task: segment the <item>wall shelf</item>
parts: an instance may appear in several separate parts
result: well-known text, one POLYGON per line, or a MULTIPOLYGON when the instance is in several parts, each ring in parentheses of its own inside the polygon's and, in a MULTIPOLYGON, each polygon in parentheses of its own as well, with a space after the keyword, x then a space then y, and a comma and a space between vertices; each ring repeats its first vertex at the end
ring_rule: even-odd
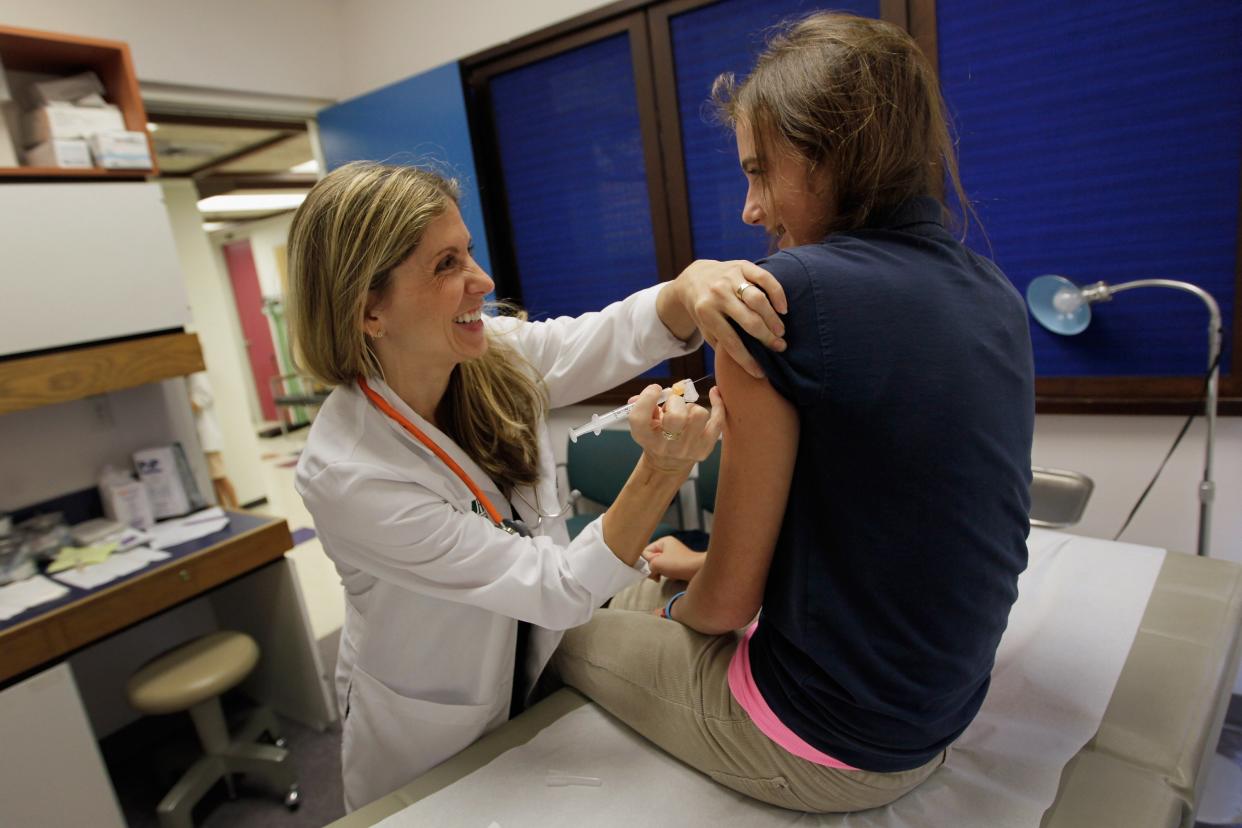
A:
MULTIPOLYGON (((147 133, 147 117, 128 45, 121 41, 84 37, 0 25, 0 62, 5 70, 66 76, 90 70, 99 76, 105 88, 105 98, 120 109, 127 130, 147 133)), ((101 168, 81 169, 17 167, 0 167, 0 178, 47 178, 132 179, 158 174, 155 151, 148 133, 147 138, 153 164, 150 170, 110 170, 101 168)), ((14 136, 14 144, 21 145, 21 136, 14 136)))
POLYGON ((112 344, 78 347, 55 353, 27 357, 17 356, 0 361, 0 414, 70 401, 191 374, 205 369, 198 338, 193 334, 175 333, 142 337, 112 344))

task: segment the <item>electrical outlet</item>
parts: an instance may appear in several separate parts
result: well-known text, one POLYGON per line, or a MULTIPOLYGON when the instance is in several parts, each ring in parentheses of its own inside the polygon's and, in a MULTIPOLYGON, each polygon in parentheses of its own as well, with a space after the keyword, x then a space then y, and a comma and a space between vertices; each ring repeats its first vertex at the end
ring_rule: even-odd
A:
POLYGON ((95 424, 101 428, 110 428, 114 426, 115 422, 110 398, 106 395, 98 395, 87 398, 90 406, 95 424))

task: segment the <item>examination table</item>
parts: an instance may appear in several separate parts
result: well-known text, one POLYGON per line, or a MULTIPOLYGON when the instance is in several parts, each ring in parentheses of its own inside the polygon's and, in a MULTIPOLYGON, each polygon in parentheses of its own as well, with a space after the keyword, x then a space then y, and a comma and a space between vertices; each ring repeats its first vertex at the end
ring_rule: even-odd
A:
MULTIPOLYGON (((1044 813, 1041 825, 1050 828, 1169 828, 1193 825, 1195 805, 1202 790, 1238 670, 1242 616, 1242 566, 1223 561, 1168 552, 1162 562, 1133 640, 1095 736, 1064 766, 1053 804, 1044 813)), ((373 825, 468 776, 509 750, 525 744, 550 725, 591 702, 570 689, 560 690, 472 746, 391 794, 373 802, 333 824, 334 828, 358 828, 373 825)), ((670 815, 669 825, 697 824, 685 815, 670 815)), ((507 828, 503 815, 492 824, 507 828)), ((939 824, 928 813, 926 825, 939 824)), ((600 824, 610 824, 602 813, 600 824)))

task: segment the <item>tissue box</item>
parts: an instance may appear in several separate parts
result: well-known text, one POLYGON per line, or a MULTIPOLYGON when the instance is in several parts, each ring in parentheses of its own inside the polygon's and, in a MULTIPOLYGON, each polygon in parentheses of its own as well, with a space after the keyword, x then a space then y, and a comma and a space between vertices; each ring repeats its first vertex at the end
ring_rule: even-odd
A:
POLYGON ((90 148, 97 165, 109 169, 152 169, 152 163, 146 134, 138 131, 111 131, 92 134, 89 139, 90 148))
POLYGON ((141 529, 148 529, 154 525, 155 518, 146 487, 141 481, 120 479, 110 480, 101 480, 99 487, 105 515, 116 523, 141 529))
POLYGON ((84 139, 98 132, 125 131, 125 124, 119 108, 110 104, 100 107, 82 107, 65 104, 51 104, 26 113, 24 117, 25 140, 27 147, 54 139, 84 139))
POLYGON ((34 167, 83 168, 93 168, 90 149, 86 141, 78 139, 53 139, 40 144, 24 152, 26 165, 34 167))
POLYGON ((133 458, 140 479, 146 488, 156 517, 163 518, 180 516, 202 508, 206 505, 200 494, 181 445, 174 444, 142 450, 134 453, 133 458))

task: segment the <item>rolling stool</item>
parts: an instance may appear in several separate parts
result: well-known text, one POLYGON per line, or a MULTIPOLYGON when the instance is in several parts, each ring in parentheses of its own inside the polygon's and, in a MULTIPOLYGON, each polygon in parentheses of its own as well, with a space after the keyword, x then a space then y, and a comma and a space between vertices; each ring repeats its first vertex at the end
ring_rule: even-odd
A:
POLYGON ((273 712, 264 707, 255 712, 231 742, 218 696, 238 684, 249 674, 258 660, 259 650, 253 639, 243 633, 220 631, 192 641, 150 661, 131 677, 126 687, 130 704, 144 714, 157 715, 188 710, 206 754, 199 758, 164 797, 156 808, 161 828, 192 828, 191 808, 223 777, 231 799, 235 797, 232 774, 243 773, 259 777, 284 794, 284 805, 294 811, 300 802, 296 778, 273 712), (277 742, 275 747, 254 742, 258 736, 266 731, 277 742))

